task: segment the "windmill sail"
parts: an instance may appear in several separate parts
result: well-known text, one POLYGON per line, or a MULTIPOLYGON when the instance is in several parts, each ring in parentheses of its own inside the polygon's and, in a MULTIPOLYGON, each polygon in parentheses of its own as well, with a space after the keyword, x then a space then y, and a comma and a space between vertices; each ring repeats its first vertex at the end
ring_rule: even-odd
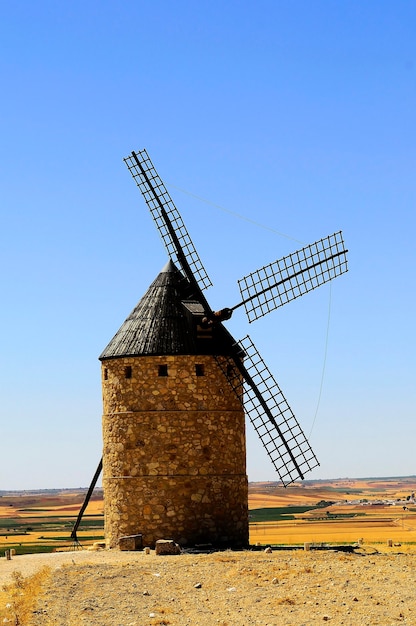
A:
POLYGON ((245 352, 244 363, 238 358, 231 360, 218 357, 217 361, 238 397, 243 401, 245 410, 266 451, 272 462, 284 486, 289 484, 299 478, 303 479, 305 473, 317 467, 319 463, 308 442, 297 420, 287 402, 281 390, 249 337, 248 336, 237 344, 245 352))
POLYGON ((244 305, 250 323, 271 311, 303 295, 347 271, 347 258, 341 231, 337 232, 276 261, 246 276, 238 281, 242 302, 234 308, 244 305))
POLYGON ((133 151, 131 155, 123 159, 132 176, 140 190, 149 208, 170 257, 175 263, 179 264, 188 279, 192 282, 196 281, 201 289, 205 289, 212 285, 179 213, 145 149, 136 153, 133 151))
MULTIPOLYGON (((124 158, 126 165, 145 199, 171 259, 180 266, 191 286, 193 298, 201 303, 205 316, 201 319, 202 328, 218 327, 226 330, 220 323, 230 318, 233 311, 244 305, 250 322, 314 289, 347 271, 346 252, 341 232, 335 233, 264 267, 240 280, 239 284, 242 301, 234 307, 215 312, 211 310, 202 290, 212 284, 202 264, 179 213, 145 150, 143 150, 124 158)), ((315 467, 319 464, 304 434, 278 385, 248 337, 236 346, 235 354, 231 357, 217 356, 217 360, 234 390, 244 403, 246 412, 284 485, 289 484, 315 467), (240 358, 244 352, 244 362, 240 358)))

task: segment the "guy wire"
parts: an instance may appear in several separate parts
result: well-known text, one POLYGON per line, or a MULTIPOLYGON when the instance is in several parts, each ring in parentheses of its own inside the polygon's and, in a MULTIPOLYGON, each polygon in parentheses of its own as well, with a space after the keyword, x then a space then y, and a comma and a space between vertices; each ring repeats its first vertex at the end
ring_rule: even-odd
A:
POLYGON ((236 212, 226 208, 202 197, 169 183, 169 186, 189 196, 218 209, 235 217, 241 220, 245 221, 265 230, 267 230, 282 237, 289 239, 301 244, 305 243, 293 237, 249 218, 236 212))
POLYGON ((320 404, 322 393, 325 374, 326 366, 329 337, 330 320, 331 312, 332 288, 331 281, 329 281, 329 294, 328 313, 326 335, 325 341, 324 356, 320 385, 318 397, 317 404, 311 428, 308 436, 308 440, 310 438, 314 427, 320 404))

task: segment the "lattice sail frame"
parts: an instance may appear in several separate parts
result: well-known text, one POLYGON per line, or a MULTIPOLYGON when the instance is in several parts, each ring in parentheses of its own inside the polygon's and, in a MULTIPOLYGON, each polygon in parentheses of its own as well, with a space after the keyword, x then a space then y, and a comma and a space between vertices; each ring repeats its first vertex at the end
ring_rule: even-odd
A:
POLYGON ((277 308, 301 296, 347 271, 347 259, 341 230, 331 235, 303 248, 244 277, 238 282, 244 306, 250 323, 277 308))
POLYGON ((191 239, 179 213, 145 149, 130 155, 123 159, 132 176, 140 190, 149 208, 168 253, 173 262, 180 265, 187 276, 186 268, 182 265, 181 252, 183 252, 190 269, 201 289, 205 289, 212 285, 191 239), (179 249, 172 234, 167 227, 167 222, 163 214, 165 211, 172 226, 179 245, 179 249))
POLYGON ((244 408, 284 486, 288 485, 299 478, 303 479, 305 473, 317 467, 319 463, 280 388, 255 347, 249 335, 237 344, 245 352, 244 365, 240 367, 238 360, 230 357, 216 357, 217 362, 236 394, 244 404, 244 408))

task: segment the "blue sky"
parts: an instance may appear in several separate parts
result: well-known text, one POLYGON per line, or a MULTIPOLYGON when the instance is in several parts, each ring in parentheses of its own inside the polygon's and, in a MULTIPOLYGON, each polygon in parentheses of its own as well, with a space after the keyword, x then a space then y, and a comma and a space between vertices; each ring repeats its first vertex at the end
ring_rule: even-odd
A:
MULTIPOLYGON (((342 230, 349 252, 349 273, 249 326, 241 308, 226 325, 237 340, 249 333, 280 385, 322 464, 308 478, 408 475, 416 473, 413 451, 415 439, 415 217, 416 5, 413 1, 297 0, 220 1, 54 2, 3 2, 0 24, 2 97, 0 103, 2 309, 0 490, 88 486, 101 454, 101 399, 99 354, 168 259, 141 196, 121 159, 132 151, 146 147, 177 206, 214 285, 206 294, 214 309, 238 302, 238 278, 336 230, 342 230)), ((277 476, 248 425, 248 479, 273 480, 277 476)))

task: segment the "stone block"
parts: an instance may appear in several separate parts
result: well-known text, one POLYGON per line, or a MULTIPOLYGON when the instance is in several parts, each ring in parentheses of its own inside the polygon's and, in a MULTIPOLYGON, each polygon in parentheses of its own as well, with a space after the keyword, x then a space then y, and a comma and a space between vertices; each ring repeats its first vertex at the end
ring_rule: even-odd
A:
POLYGON ((156 555, 176 555, 181 553, 181 547, 172 540, 156 540, 155 551, 156 555))
POLYGON ((136 535, 132 535, 120 537, 118 541, 118 546, 121 551, 136 551, 142 549, 142 537, 141 533, 136 535))

